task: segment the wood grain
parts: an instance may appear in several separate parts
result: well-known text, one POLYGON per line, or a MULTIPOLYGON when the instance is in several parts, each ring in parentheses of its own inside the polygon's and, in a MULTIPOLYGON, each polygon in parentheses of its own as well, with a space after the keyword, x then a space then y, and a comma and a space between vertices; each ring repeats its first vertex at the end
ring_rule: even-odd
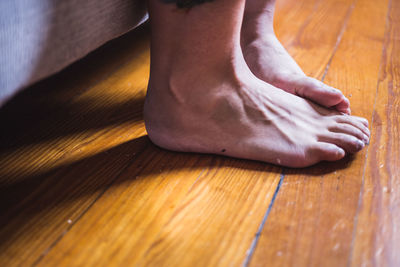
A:
MULTIPOLYGON (((354 156, 333 164, 321 164, 299 171, 292 170, 288 171, 261 236, 250 266, 263 266, 267 261, 273 266, 345 266, 349 260, 353 235, 354 220, 358 207, 358 203, 364 172, 366 150, 354 156)), ((347 22, 343 23, 343 34, 328 70, 325 81, 330 84, 341 89, 350 97, 353 113, 370 119, 372 114, 383 44, 385 25, 385 19, 387 11, 387 1, 360 0, 356 2, 347 22)), ((330 24, 323 27, 331 27, 330 24)))
POLYGON ((370 146, 361 153, 336 163, 325 163, 299 170, 281 168, 264 163, 233 159, 217 156, 170 152, 154 146, 147 137, 142 118, 142 110, 149 70, 149 51, 148 28, 144 27, 106 46, 59 74, 25 91, 0 111, 0 123, 7 126, 0 134, 0 266, 38 265, 47 266, 236 266, 244 265, 257 266, 399 266, 400 183, 399 126, 399 66, 400 2, 393 0, 277 0, 276 34, 306 73, 341 89, 351 100, 353 113, 370 119, 373 132, 370 146))
POLYGON ((306 74, 312 77, 321 78, 324 74, 334 52, 337 44, 341 37, 344 23, 346 23, 347 18, 353 7, 354 1, 348 0, 339 0, 335 1, 325 0, 317 0, 313 1, 277 1, 277 10, 275 26, 277 35, 279 39, 291 55, 301 67, 306 74))
POLYGON ((399 135, 400 123, 399 119, 400 109, 400 38, 400 1, 391 1, 386 31, 385 46, 383 53, 377 95, 372 123, 372 133, 373 137, 368 154, 368 161, 365 171, 364 183, 356 223, 351 262, 351 266, 400 266, 400 219, 400 172, 399 135))
MULTIPOLYGON (((260 163, 251 163, 217 157, 180 154, 158 150, 156 154, 163 162, 159 163, 152 158, 143 172, 138 173, 140 179, 127 182, 123 187, 112 187, 104 195, 54 248, 46 256, 39 264, 45 266, 60 263, 64 265, 102 265, 105 260, 118 265, 139 263, 141 265, 169 266, 179 264, 209 263, 214 265, 221 261, 227 263, 238 257, 235 261, 242 261, 251 242, 255 232, 275 189, 277 180, 272 178, 280 173, 268 173, 270 166, 260 163), (102 236, 91 228, 95 224, 108 226, 101 230, 102 236), (226 257, 227 250, 243 252, 226 257), (86 255, 92 251, 97 252, 88 259, 86 255), (159 168, 160 172, 153 173, 148 170, 159 168), (164 169, 162 165, 171 166, 172 170, 164 169)), ((137 169, 134 163, 122 176, 131 176, 131 170, 137 169)), ((146 154, 141 158, 150 158, 146 154)))
MULTIPOLYGON (((162 199, 170 192, 162 188, 158 193, 153 205, 158 207, 157 212, 152 214, 152 209, 144 208, 148 213, 138 217, 138 221, 130 220, 128 225, 123 227, 124 232, 118 231, 112 228, 104 234, 110 238, 109 243, 123 251, 117 254, 106 246, 99 248, 98 245, 103 239, 93 231, 93 235, 88 235, 93 218, 97 218, 96 214, 105 214, 109 209, 110 202, 116 199, 109 199, 107 193, 97 202, 79 223, 46 255, 41 264, 50 265, 61 262, 66 265, 101 264, 103 260, 113 258, 113 262, 120 264, 138 262, 139 265, 162 265, 167 266, 180 264, 185 265, 230 265, 239 265, 245 261, 247 250, 251 249, 251 244, 269 204, 279 180, 279 168, 269 173, 271 167, 260 165, 253 171, 249 167, 254 163, 231 160, 222 160, 217 156, 217 162, 234 162, 229 164, 229 169, 224 164, 205 168, 204 173, 198 179, 199 169, 187 175, 197 181, 189 190, 187 184, 177 183, 174 188, 183 188, 188 191, 186 195, 177 194, 174 200, 177 206, 174 210, 168 209, 162 199), (141 229, 145 234, 143 239, 127 238, 138 235, 137 228, 141 229), (95 250, 99 253, 89 259, 85 256, 88 252, 95 250), (73 242, 82 236, 86 237, 79 239, 79 247, 73 242), (153 225, 147 221, 157 221, 159 225, 153 225), (244 172, 245 165, 250 169, 244 172), (214 203, 219 203, 216 208, 214 203)), ((320 57, 326 65, 336 43, 338 31, 331 31, 329 49, 320 57)), ((127 216, 136 211, 130 199, 120 198, 119 203, 129 203, 129 206, 118 204, 127 216)), ((112 217, 107 217, 103 219, 119 230, 122 218, 116 220, 112 217)), ((314 25, 306 20, 315 11, 314 4, 303 15, 304 21, 298 22, 314 25)), ((129 195, 124 192, 130 190, 131 184, 116 195, 129 195)), ((152 187, 150 181, 143 184, 143 191, 146 192, 145 188, 152 187)), ((327 10, 324 5, 319 5, 326 14, 327 10)), ((341 11, 344 18, 347 9, 341 11)), ((136 201, 140 202, 141 196, 137 196, 136 201)), ((338 29, 342 23, 337 21, 338 29)), ((293 11, 299 12, 297 8, 293 11)))
POLYGON ((8 126, 0 133, 1 146, 0 159, 0 241, 0 266, 29 265, 38 260, 86 211, 107 189, 121 173, 149 143, 145 133, 142 117, 143 101, 148 77, 149 53, 147 34, 144 29, 124 37, 126 42, 117 41, 60 74, 26 91, 1 110, 1 123, 8 126), (119 54, 113 53, 114 49, 121 49, 119 54))
POLYGON ((255 234, 277 187, 280 168, 273 170, 264 164, 244 162, 240 164, 234 164, 234 168, 218 164, 208 173, 197 182, 165 225, 140 262, 139 266, 175 266, 179 265, 188 266, 227 266, 231 265, 238 266, 245 260, 247 251, 250 247, 255 234))
POLYGON ((105 265, 111 262, 116 265, 132 265, 139 259, 172 212, 176 209, 182 198, 203 173, 205 168, 210 164, 210 157, 204 156, 192 156, 164 151, 152 146, 145 150, 139 159, 133 162, 120 177, 76 224, 70 230, 67 235, 54 246, 38 265, 44 266, 63 265, 68 266, 105 265))

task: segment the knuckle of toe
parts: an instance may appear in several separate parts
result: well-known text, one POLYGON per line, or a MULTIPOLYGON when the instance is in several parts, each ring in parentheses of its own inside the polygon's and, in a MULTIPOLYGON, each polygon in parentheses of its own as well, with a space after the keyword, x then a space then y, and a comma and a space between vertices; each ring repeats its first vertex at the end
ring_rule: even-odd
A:
POLYGON ((348 117, 347 119, 345 115, 336 115, 334 118, 335 122, 338 123, 347 123, 348 121, 348 117))
POLYGON ((326 126, 328 131, 330 132, 333 131, 335 132, 339 130, 339 125, 335 122, 328 122, 326 126))
POLYGON ((347 124, 339 124, 338 128, 339 127, 343 132, 352 132, 352 127, 347 124))

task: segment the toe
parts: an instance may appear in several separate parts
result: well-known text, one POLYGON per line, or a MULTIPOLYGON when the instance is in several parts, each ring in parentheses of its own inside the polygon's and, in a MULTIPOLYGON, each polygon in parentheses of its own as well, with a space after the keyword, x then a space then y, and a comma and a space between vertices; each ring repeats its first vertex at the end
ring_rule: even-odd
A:
POLYGON ((351 113, 350 105, 350 101, 345 97, 343 95, 343 100, 338 104, 334 106, 333 107, 333 108, 340 112, 350 115, 351 113))
POLYGON ((295 91, 297 95, 311 100, 317 103, 326 107, 334 108, 339 111, 350 115, 350 103, 348 99, 344 96, 340 90, 334 88, 329 86, 318 80, 307 76, 301 76, 303 77, 294 80, 295 91))
POLYGON ((358 139, 363 141, 365 145, 369 143, 369 136, 368 136, 365 134, 358 128, 350 124, 344 123, 336 123, 327 129, 331 131, 331 132, 342 133, 343 133, 357 137, 358 139))
POLYGON ((313 148, 313 155, 317 156, 320 162, 321 161, 323 160, 328 161, 336 161, 342 159, 345 155, 345 151, 341 148, 336 145, 332 144, 333 143, 318 142, 313 148))
POLYGON ((363 149, 365 145, 364 142, 354 136, 348 134, 340 133, 329 132, 328 134, 322 135, 318 138, 320 142, 325 142, 337 145, 349 153, 355 153, 363 149))
POLYGON ((354 118, 361 122, 364 126, 368 128, 369 127, 369 123, 367 119, 363 118, 364 117, 353 116, 354 118))
POLYGON ((349 124, 359 129, 369 138, 370 136, 370 131, 368 128, 368 122, 366 119, 359 117, 353 116, 339 115, 334 118, 337 123, 342 123, 349 124))

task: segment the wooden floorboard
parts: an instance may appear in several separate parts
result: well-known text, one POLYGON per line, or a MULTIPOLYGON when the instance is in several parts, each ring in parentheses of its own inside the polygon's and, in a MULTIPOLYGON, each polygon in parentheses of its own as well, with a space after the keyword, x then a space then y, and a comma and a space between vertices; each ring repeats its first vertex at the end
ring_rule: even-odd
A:
MULTIPOLYGON (((267 262, 272 262, 271 266, 347 266, 351 254, 354 224, 354 219, 358 211, 359 197, 363 182, 364 168, 366 161, 366 150, 352 157, 334 164, 321 164, 302 170, 288 171, 263 231, 261 237, 250 266, 262 266, 267 262)), ((386 21, 387 7, 388 1, 358 0, 353 7, 341 39, 328 70, 324 81, 340 89, 350 98, 353 114, 371 119, 376 93, 376 85, 378 81, 386 21)))
POLYGON ((399 118, 400 3, 396 0, 278 0, 275 23, 277 35, 306 73, 342 90, 351 99, 353 114, 367 117, 371 121, 372 135, 371 144, 363 152, 336 163, 322 163, 306 169, 284 169, 273 165, 218 156, 170 152, 154 146, 148 139, 144 126, 142 112, 149 71, 149 28, 145 26, 114 41, 58 74, 28 89, 0 110, 0 123, 7 126, 0 133, 0 266, 134 266, 399 266, 400 187, 399 118))
POLYGON ((354 1, 350 0, 338 0, 334 1, 330 0, 296 1, 284 0, 286 1, 277 1, 277 10, 275 26, 278 38, 307 75, 321 79, 325 73, 328 65, 335 51, 337 43, 340 39, 347 20, 347 18, 353 7, 354 1), (299 6, 293 10, 293 7, 299 6))
MULTIPOLYGON (((190 265, 196 263, 204 265, 230 262, 234 260, 239 264, 243 259, 260 220, 265 210, 263 204, 268 202, 272 196, 276 185, 272 175, 277 175, 276 171, 268 174, 270 167, 260 163, 244 163, 237 160, 219 158, 213 159, 208 156, 201 156, 205 162, 197 162, 199 156, 191 155, 167 155, 171 152, 163 152, 167 154, 157 156, 163 158, 164 163, 156 164, 153 159, 147 168, 158 170, 155 174, 138 172, 140 179, 130 181, 123 187, 114 187, 109 190, 52 250, 48 254, 41 263, 45 265, 51 265, 61 262, 67 265, 102 264, 105 258, 119 264, 138 263, 142 265, 167 266, 181 264, 190 265), (106 238, 90 228, 96 223, 107 225, 102 231, 106 238), (163 164, 172 166, 175 170, 171 173, 161 167, 163 164), (94 250, 99 254, 87 259, 86 254, 94 250), (232 249, 232 255, 228 258, 225 254, 232 249), (192 251, 191 257, 185 257, 187 251, 192 251), (72 256, 65 258, 66 253, 72 256), (185 165, 185 161, 193 162, 185 165), (114 212, 118 208, 118 215, 114 212), (204 257, 205 252, 208 256, 204 257)), ((130 176, 130 170, 136 170, 137 166, 132 166, 125 173, 130 176)))
POLYGON ((145 135, 142 116, 142 110, 148 74, 149 54, 147 31, 141 30, 126 37, 124 42, 118 41, 68 69, 55 77, 27 90, 1 110, 1 123, 7 126, 7 130, 1 132, 0 189, 1 206, 0 223, 0 246, 1 250, 0 265, 6 266, 23 264, 29 265, 37 261, 56 241, 60 239, 114 181, 120 174, 150 142, 145 135), (114 49, 119 49, 120 53, 115 54, 114 49))
POLYGON ((400 266, 400 199, 400 156, 399 152, 400 142, 399 100, 400 92, 400 1, 390 1, 386 28, 385 45, 383 52, 375 106, 372 121, 372 133, 374 137, 371 141, 364 178, 364 184, 359 204, 353 243, 353 249, 350 261, 352 266, 400 266))
MULTIPOLYGON (((133 262, 140 258, 141 254, 145 252, 144 258, 140 260, 139 265, 173 265, 179 263, 189 265, 195 263, 206 265, 215 265, 233 263, 237 266, 246 260, 246 253, 250 248, 256 232, 266 211, 280 178, 279 172, 274 172, 270 175, 264 170, 264 175, 265 182, 256 185, 261 189, 234 198, 226 195, 226 191, 221 189, 229 177, 236 177, 234 186, 243 190, 250 190, 245 187, 252 188, 248 179, 257 181, 258 177, 252 177, 252 173, 248 171, 240 175, 241 171, 233 170, 233 174, 226 173, 220 166, 217 173, 212 176, 207 168, 206 177, 201 177, 198 183, 193 188, 181 201, 176 210, 185 215, 176 222, 177 212, 158 214, 154 217, 159 222, 165 221, 166 225, 158 231, 154 231, 155 227, 150 225, 145 241, 140 239, 136 241, 132 240, 124 245, 127 255, 121 255, 117 257, 121 262, 128 259, 133 262), (235 206, 239 213, 243 213, 242 217, 237 218, 242 222, 239 226, 232 224, 233 220, 218 215, 226 215, 221 211, 228 210, 235 206), (199 211, 211 206, 218 199, 221 207, 214 211, 210 210, 208 216, 199 217, 199 211), (205 192, 196 190, 202 183, 220 185, 221 188, 205 192), (204 257, 202 253, 195 253, 190 257, 184 257, 189 249, 194 251, 201 251, 214 257, 204 257), (237 240, 237 246, 232 246, 230 242, 228 247, 222 246, 220 240, 237 240), (258 207, 255 211, 249 210, 250 205, 258 207), (244 203, 242 212, 237 203, 244 203), (135 256, 127 256, 134 250, 135 256), (225 229, 227 231, 215 232, 219 229, 225 229), (210 242, 210 236, 213 236, 213 242, 210 242), (179 242, 174 245, 170 243, 174 241, 179 242), (239 180, 244 175, 244 181, 239 180), (254 200, 248 196, 253 196, 254 200)), ((80 228, 85 229, 91 223, 81 222, 46 256, 42 263, 54 263, 60 261, 65 254, 74 255, 67 259, 66 264, 80 264, 85 258, 85 253, 81 253, 82 248, 93 250, 100 241, 99 236, 95 235, 91 239, 87 236, 79 242, 81 246, 77 246, 71 241, 77 236, 81 236, 80 228), (79 255, 84 255, 80 259, 79 255)), ((342 23, 338 22, 338 30, 333 31, 333 36, 326 42, 331 44, 325 55, 320 57, 323 61, 322 66, 327 64, 334 49, 340 29, 342 23)), ((304 16, 304 21, 299 21, 300 28, 310 24, 309 18, 315 10, 315 2, 304 16)), ((136 234, 137 224, 143 222, 135 222, 131 221, 129 230, 125 228, 124 235, 131 236, 136 234)), ((102 204, 102 199, 89 212, 102 213, 107 205, 102 204)), ((101 259, 110 253, 105 246, 105 251, 101 252, 102 258, 93 257, 90 262, 97 265, 101 259)), ((114 243, 123 243, 118 240, 121 233, 112 239, 114 243)), ((158 202, 162 210, 167 208, 164 203, 158 202)), ((166 192, 161 191, 157 194, 162 197, 166 192)), ((88 220, 94 216, 87 213, 88 220)), ((346 9, 343 9, 343 16, 346 16, 346 9)), ((190 177, 197 177, 197 172, 190 177)), ((319 3, 318 7, 325 7, 319 3)), ((176 187, 183 187, 180 183, 176 187)), ((149 188, 149 183, 144 186, 149 188)), ((325 8, 324 12, 330 10, 325 8)))

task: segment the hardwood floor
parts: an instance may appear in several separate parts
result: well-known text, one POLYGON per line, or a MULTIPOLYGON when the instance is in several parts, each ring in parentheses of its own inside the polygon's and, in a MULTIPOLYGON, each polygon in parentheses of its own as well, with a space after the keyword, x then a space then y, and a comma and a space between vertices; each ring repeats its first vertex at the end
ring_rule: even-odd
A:
POLYGON ((142 111, 149 71, 149 44, 148 27, 144 26, 110 43, 58 74, 26 90, 0 110, 1 131, 0 138, 0 266, 301 266, 400 266, 400 119, 400 0, 278 0, 276 23, 277 35, 306 73, 342 90, 350 98, 353 114, 369 118, 372 134, 371 143, 363 152, 335 163, 322 163, 305 169, 287 169, 267 164, 218 156, 170 152, 154 146, 147 137, 143 122, 142 111))

